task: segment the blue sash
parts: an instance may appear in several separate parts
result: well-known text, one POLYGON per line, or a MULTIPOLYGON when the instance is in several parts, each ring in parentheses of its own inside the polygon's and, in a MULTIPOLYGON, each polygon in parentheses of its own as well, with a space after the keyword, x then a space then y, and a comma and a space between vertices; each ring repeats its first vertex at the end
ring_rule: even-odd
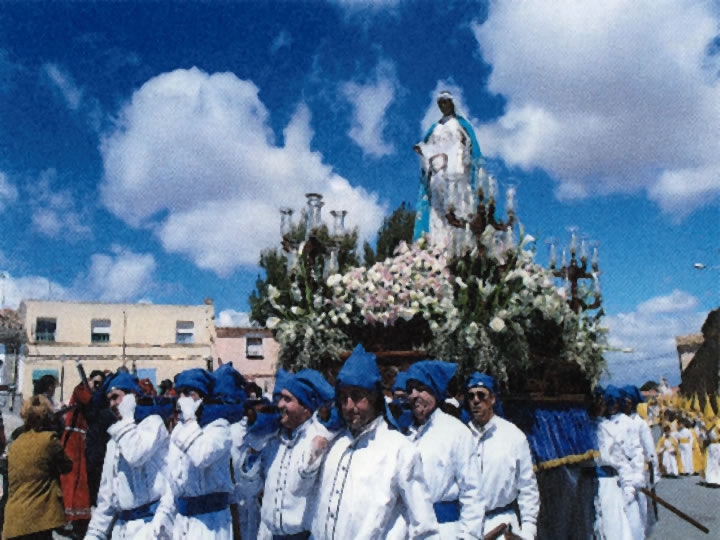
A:
POLYGON ((486 511, 485 516, 487 518, 495 517, 495 516, 509 512, 516 512, 516 501, 514 501, 509 504, 502 507, 498 507, 490 511, 486 511))
POLYGON ((176 504, 177 512, 182 515, 188 517, 220 511, 229 507, 229 494, 226 492, 218 492, 191 497, 182 497, 176 498, 176 504))
POLYGON ((443 501, 432 504, 433 506, 438 523, 445 523, 459 521, 460 517, 460 510, 461 508, 459 500, 453 500, 451 501, 443 501))
POLYGON ((597 466, 596 469, 596 474, 597 478, 605 478, 618 476, 618 472, 614 467, 608 466, 597 466))
POLYGON ((152 519, 159 505, 159 500, 152 502, 127 510, 123 510, 118 513, 117 518, 120 521, 131 521, 140 519, 147 520, 152 519))

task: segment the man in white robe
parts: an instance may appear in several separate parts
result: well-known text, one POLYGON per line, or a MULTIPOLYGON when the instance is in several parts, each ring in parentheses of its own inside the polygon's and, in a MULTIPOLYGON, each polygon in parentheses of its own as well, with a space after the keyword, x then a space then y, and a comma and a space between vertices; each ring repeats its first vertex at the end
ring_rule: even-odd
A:
POLYGON ((465 400, 472 416, 469 426, 475 440, 475 453, 480 467, 481 493, 486 503, 484 535, 503 524, 510 524, 512 532, 527 540, 534 540, 537 533, 537 518, 540 506, 539 492, 528 441, 523 432, 512 423, 498 416, 494 411, 497 405, 496 382, 491 376, 476 372, 471 375, 465 385, 465 400))
POLYGON ((170 538, 173 520, 171 497, 167 489, 167 463, 169 436, 161 416, 151 415, 136 424, 134 417, 136 406, 136 395, 142 392, 136 382, 128 373, 120 372, 107 381, 105 389, 112 410, 119 419, 107 429, 110 436, 104 462, 97 502, 85 538, 89 540, 170 538))
POLYGON ((694 472, 693 456, 692 452, 693 442, 692 434, 689 429, 687 420, 683 417, 680 421, 680 428, 674 435, 678 444, 678 449, 682 468, 680 474, 684 476, 692 475, 694 472))
MULTIPOLYGON (((642 487, 651 489, 660 478, 659 460, 655 451, 655 444, 650 427, 637 411, 638 404, 643 401, 640 391, 636 386, 629 385, 622 388, 624 399, 624 412, 630 419, 634 428, 635 437, 639 440, 643 458, 645 483, 642 487)), ((655 517, 653 512, 652 501, 645 495, 639 492, 639 507, 646 535, 650 535, 655 522, 655 517)))
POLYGON ((448 362, 426 360, 415 363, 408 369, 406 389, 415 424, 410 427, 410 438, 418 449, 422 458, 424 475, 440 528, 441 538, 449 540, 481 538, 485 505, 480 489, 480 476, 478 460, 474 459, 475 449, 474 439, 468 427, 458 419, 442 411, 439 407, 446 397, 447 386, 458 366, 448 362))
MULTIPOLYGON (((312 524, 312 539, 319 540, 388 539, 411 538, 415 539, 438 538, 438 526, 423 475, 422 462, 419 454, 409 440, 389 424, 390 419, 382 392, 382 381, 374 356, 358 345, 339 372, 336 381, 336 399, 347 427, 329 445, 319 473, 320 479, 312 524)), ((322 437, 317 437, 315 447, 322 447, 322 437)))
POLYGON ((314 438, 319 436, 329 441, 333 436, 314 414, 322 406, 334 401, 334 390, 319 372, 311 369, 304 369, 284 378, 278 405, 281 429, 280 434, 269 441, 260 454, 260 466, 242 469, 253 472, 244 473, 243 477, 249 483, 254 483, 258 491, 263 490, 261 517, 262 521, 262 536, 266 535, 274 540, 301 540, 309 538, 313 504, 317 478, 316 470, 320 464, 318 457, 324 447, 313 447, 314 438))
POLYGON ((171 488, 177 513, 173 530, 173 540, 195 540, 199 539, 232 540, 233 536, 231 515, 229 507, 233 484, 230 473, 231 461, 231 439, 229 422, 223 418, 219 418, 202 427, 198 421, 198 413, 204 398, 212 392, 213 379, 207 371, 196 368, 184 371, 178 375, 175 386, 178 393, 179 422, 172 432, 168 463, 171 488))
POLYGON ((609 421, 606 426, 610 435, 614 440, 622 442, 624 458, 623 467, 618 469, 625 502, 625 510, 631 528, 633 540, 642 540, 645 536, 645 524, 642 517, 641 506, 646 504, 645 497, 639 492, 639 488, 645 486, 645 478, 643 452, 634 423, 622 410, 624 397, 621 389, 613 385, 609 385, 605 392, 608 409, 607 413, 609 421))

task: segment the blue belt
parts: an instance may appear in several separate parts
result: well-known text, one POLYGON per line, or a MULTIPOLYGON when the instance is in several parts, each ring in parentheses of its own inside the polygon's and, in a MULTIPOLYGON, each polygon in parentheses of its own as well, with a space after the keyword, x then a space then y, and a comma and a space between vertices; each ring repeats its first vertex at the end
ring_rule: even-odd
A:
POLYGON ((492 510, 486 511, 485 516, 487 518, 491 518, 496 516, 502 514, 506 513, 510 511, 515 512, 516 506, 516 502, 514 501, 509 504, 502 507, 498 507, 492 510))
POLYGON ((283 535, 273 535, 273 540, 305 540, 309 539, 311 533, 308 531, 304 531, 302 532, 293 534, 283 535))
POLYGON ((218 492, 191 497, 180 497, 176 499, 176 507, 179 514, 187 517, 216 512, 228 508, 229 504, 229 494, 226 492, 218 492))
POLYGON ((596 469, 596 474, 597 478, 605 478, 618 476, 618 471, 614 467, 608 466, 597 466, 596 469))
POLYGON ((131 521, 141 519, 146 520, 153 517, 159 505, 159 500, 152 502, 127 510, 123 510, 118 513, 117 518, 120 521, 131 521))
POLYGON ((459 521, 460 517, 460 510, 461 508, 459 500, 453 500, 451 501, 445 501, 434 503, 433 506, 438 523, 445 523, 459 521))

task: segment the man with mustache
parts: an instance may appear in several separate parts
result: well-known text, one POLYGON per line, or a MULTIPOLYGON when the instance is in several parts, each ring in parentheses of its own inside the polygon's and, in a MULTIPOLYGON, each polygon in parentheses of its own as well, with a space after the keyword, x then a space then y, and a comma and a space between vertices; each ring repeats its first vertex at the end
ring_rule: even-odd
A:
POLYGON ((537 519, 540 504, 538 487, 533 467, 529 444, 523 432, 513 424, 497 415, 496 410, 499 406, 495 378, 475 371, 465 383, 465 401, 472 416, 469 426, 476 443, 476 453, 480 468, 481 490, 486 503, 484 534, 502 524, 510 524, 514 533, 528 540, 533 540, 537 532, 537 519))
POLYGON ((442 411, 438 406, 445 400, 448 384, 457 369, 456 364, 434 360, 425 360, 413 364, 407 371, 407 392, 410 406, 414 419, 414 424, 410 429, 410 439, 414 442, 422 457, 424 475, 440 528, 441 538, 454 539, 468 539, 481 538, 484 514, 484 501, 481 494, 478 462, 474 457, 474 441, 470 430, 458 419, 442 411))

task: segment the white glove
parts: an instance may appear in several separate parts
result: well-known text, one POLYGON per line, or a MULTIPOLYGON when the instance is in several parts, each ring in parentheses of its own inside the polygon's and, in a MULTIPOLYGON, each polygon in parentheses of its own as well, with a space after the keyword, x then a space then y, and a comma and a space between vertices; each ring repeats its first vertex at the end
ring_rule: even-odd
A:
POLYGON ((537 528, 536 524, 528 522, 521 523, 521 530, 516 532, 516 534, 525 540, 535 540, 537 532, 537 528))
POLYGON ((311 450, 309 462, 308 464, 311 465, 319 458, 324 454, 327 449, 328 445, 328 439, 320 435, 316 435, 311 442, 311 450))
POLYGON ((635 489, 631 486, 627 486, 623 487, 623 497, 625 505, 629 505, 630 504, 634 501, 635 497, 635 489))
POLYGON ((191 397, 187 396, 182 396, 177 401, 177 406, 180 410, 181 414, 181 420, 186 421, 196 418, 195 414, 198 409, 202 403, 202 399, 195 400, 191 397))
POLYGON ((136 408, 136 395, 132 393, 128 393, 122 396, 122 400, 117 406, 117 411, 121 418, 125 420, 129 419, 134 421, 134 415, 136 408))

